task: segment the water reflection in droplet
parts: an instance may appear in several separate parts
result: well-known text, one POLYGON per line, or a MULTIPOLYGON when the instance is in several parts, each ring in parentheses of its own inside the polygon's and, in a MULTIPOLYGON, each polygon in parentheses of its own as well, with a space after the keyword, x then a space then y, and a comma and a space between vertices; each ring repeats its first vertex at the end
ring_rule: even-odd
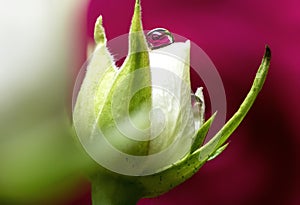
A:
POLYGON ((151 50, 159 48, 164 47, 173 43, 174 43, 174 38, 170 31, 166 30, 168 29, 161 28, 157 28, 148 32, 146 37, 147 39, 148 45, 151 50))

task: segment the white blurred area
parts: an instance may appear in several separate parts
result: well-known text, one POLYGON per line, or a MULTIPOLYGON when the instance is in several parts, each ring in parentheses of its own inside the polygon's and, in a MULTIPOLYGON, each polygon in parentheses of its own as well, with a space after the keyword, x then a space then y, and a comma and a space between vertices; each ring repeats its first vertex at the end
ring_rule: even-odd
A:
POLYGON ((28 95, 40 93, 42 98, 36 99, 41 103, 54 103, 53 98, 59 98, 63 91, 61 86, 65 84, 66 73, 74 64, 71 60, 78 58, 76 51, 77 47, 76 42, 80 42, 80 35, 74 31, 79 31, 77 21, 80 18, 78 12, 83 10, 85 2, 81 0, 66 0, 62 1, 56 0, 14 0, 6 1, 2 0, 0 4, 0 64, 0 105, 1 121, 4 113, 16 108, 28 95))
POLYGON ((69 146, 70 142, 70 124, 68 120, 66 110, 68 97, 70 90, 70 83, 72 79, 74 70, 78 70, 80 59, 84 57, 80 55, 83 43, 85 17, 85 13, 87 1, 79 0, 0 0, 0 204, 2 199, 24 199, 41 194, 36 192, 51 187, 52 184, 57 183, 80 165, 75 165, 71 157, 76 157, 69 146))

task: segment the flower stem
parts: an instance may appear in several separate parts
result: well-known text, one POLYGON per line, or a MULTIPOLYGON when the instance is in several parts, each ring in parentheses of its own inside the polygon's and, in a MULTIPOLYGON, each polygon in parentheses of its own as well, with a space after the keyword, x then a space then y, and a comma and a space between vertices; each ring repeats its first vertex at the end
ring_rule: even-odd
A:
POLYGON ((98 174, 92 178, 92 204, 95 205, 132 205, 136 204, 141 197, 139 195, 139 190, 129 182, 124 182, 124 180, 118 178, 110 175, 106 175, 98 174))

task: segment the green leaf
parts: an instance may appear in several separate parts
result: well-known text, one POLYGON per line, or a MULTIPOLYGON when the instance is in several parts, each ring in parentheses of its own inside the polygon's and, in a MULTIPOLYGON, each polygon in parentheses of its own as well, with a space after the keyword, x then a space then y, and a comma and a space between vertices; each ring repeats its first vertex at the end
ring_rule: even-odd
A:
POLYGON ((200 128, 197 132, 195 136, 195 138, 191 148, 190 153, 192 153, 198 149, 203 143, 211 125, 214 120, 215 117, 217 113, 214 113, 200 128))

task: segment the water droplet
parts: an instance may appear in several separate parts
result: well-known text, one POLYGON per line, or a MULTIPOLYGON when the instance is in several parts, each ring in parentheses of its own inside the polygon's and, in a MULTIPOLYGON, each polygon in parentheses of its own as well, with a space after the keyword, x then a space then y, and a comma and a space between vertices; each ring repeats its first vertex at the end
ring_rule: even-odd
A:
POLYGON ((164 47, 173 43, 174 43, 174 38, 170 31, 166 30, 168 29, 161 28, 157 28, 148 32, 146 37, 148 44, 149 48, 153 50, 153 49, 157 49, 163 47, 164 47))

